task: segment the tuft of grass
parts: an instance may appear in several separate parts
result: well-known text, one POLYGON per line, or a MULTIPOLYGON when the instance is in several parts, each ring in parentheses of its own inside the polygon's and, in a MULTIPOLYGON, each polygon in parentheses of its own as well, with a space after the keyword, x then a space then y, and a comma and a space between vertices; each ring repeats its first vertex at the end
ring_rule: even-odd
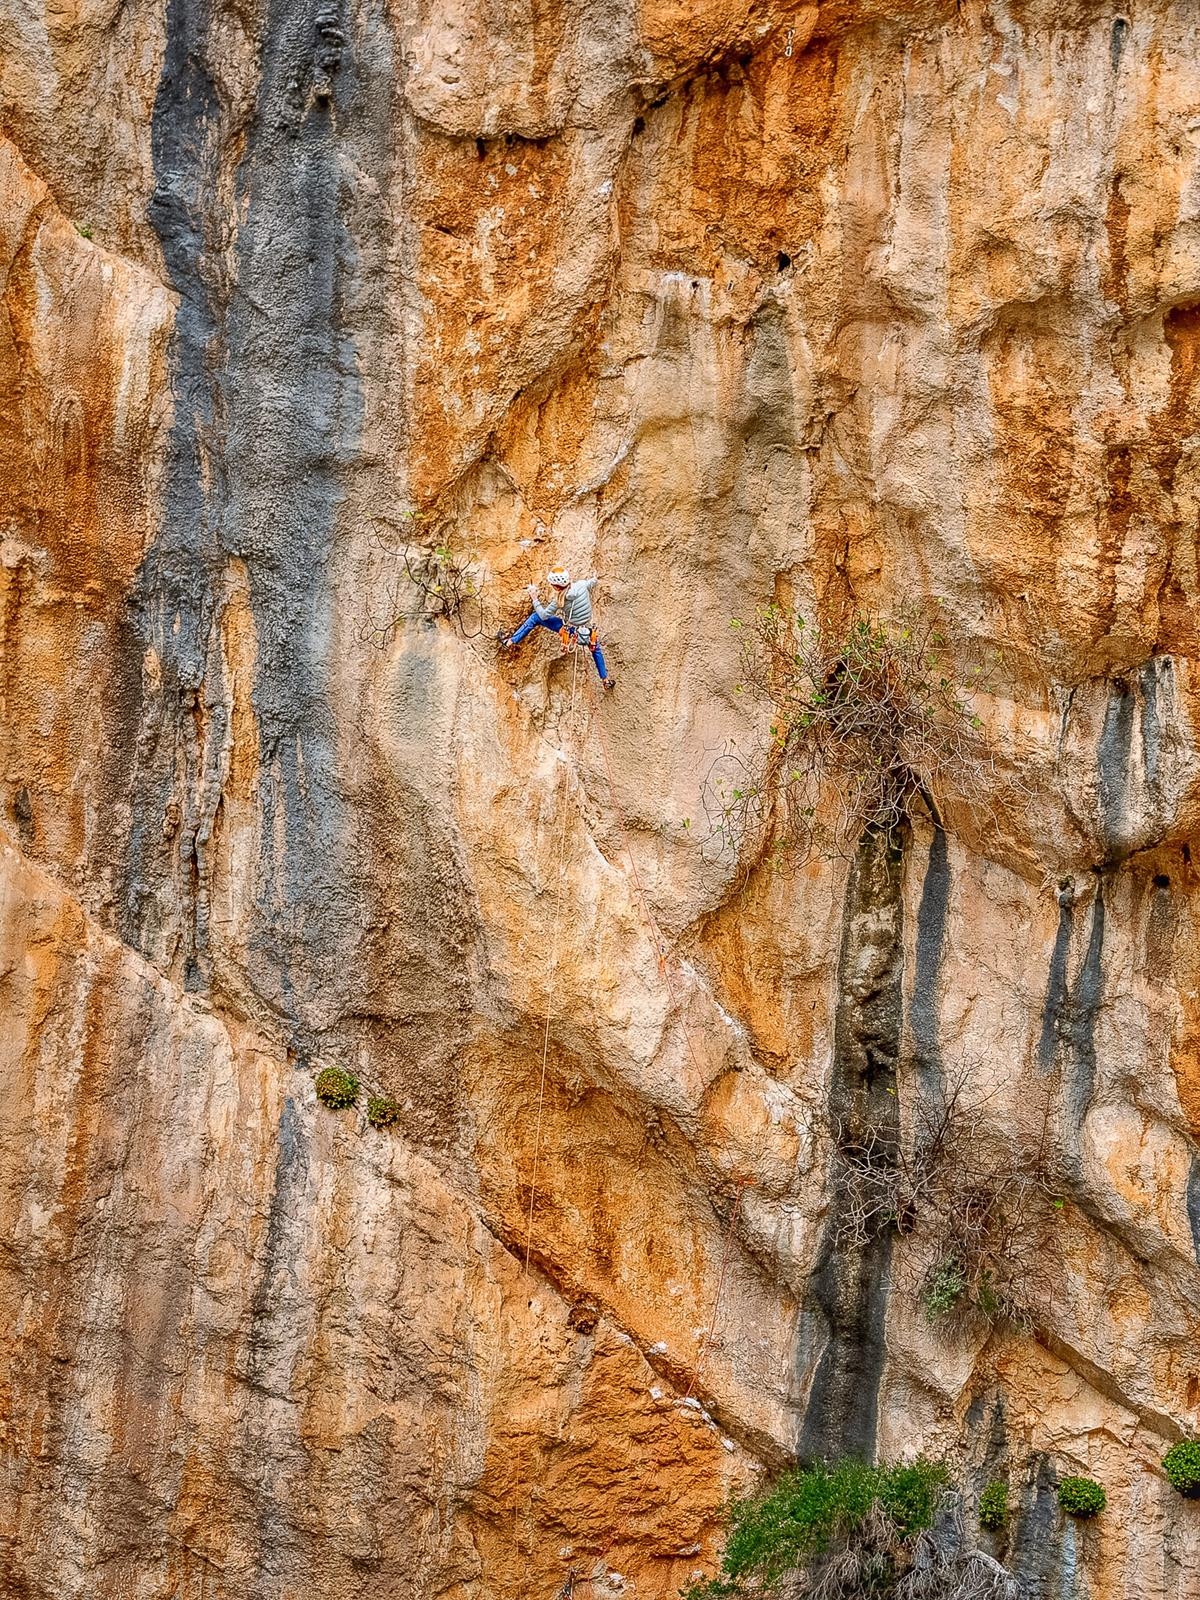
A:
POLYGON ((1093 1517, 1103 1510, 1106 1504, 1106 1493, 1098 1482, 1085 1477, 1071 1476, 1063 1479, 1059 1485, 1058 1496, 1060 1506, 1067 1514, 1080 1519, 1093 1517))
POLYGON ((381 1096, 371 1095, 367 1101, 367 1119, 371 1126, 380 1129, 390 1128, 398 1122, 401 1114, 401 1109, 397 1101, 390 1096, 381 1096))
POLYGON ((317 1098, 327 1107, 334 1110, 346 1109, 354 1104, 359 1092, 359 1082, 350 1072, 338 1067, 327 1067, 318 1074, 315 1084, 317 1098))
POLYGON ((80 224, 76 223, 76 229, 77 233, 86 240, 92 241, 93 236, 93 230, 91 226, 87 224, 80 224))
POLYGON ((785 1576, 828 1554, 835 1546, 849 1543, 872 1519, 885 1518, 890 1537, 902 1548, 932 1524, 949 1476, 943 1465, 922 1459, 906 1466, 872 1466, 849 1458, 832 1465, 819 1464, 786 1474, 769 1492, 733 1504, 720 1575, 685 1590, 687 1600, 725 1600, 736 1595, 769 1593, 785 1576))
POLYGON ((1200 1498, 1200 1440, 1185 1440, 1177 1443, 1169 1449, 1163 1459, 1162 1464, 1168 1478, 1175 1489, 1187 1498, 1200 1498))
POLYGON ((979 1526, 996 1533, 1005 1527, 1009 1514, 1009 1494, 1007 1481, 996 1480, 988 1483, 981 1495, 979 1502, 979 1526))

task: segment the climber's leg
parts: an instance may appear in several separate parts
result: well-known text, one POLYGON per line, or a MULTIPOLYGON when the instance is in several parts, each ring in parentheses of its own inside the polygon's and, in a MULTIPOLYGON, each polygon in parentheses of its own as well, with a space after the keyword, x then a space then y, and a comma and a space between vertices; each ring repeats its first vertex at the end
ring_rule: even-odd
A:
POLYGON ((611 686, 613 680, 609 677, 603 653, 597 636, 593 632, 589 641, 589 646, 601 682, 607 687, 611 686))
POLYGON ((527 636, 538 626, 546 627, 557 632, 562 628, 561 618, 553 617, 546 619, 539 617, 536 612, 532 612, 506 641, 509 647, 514 647, 522 643, 527 636))
POLYGON ((537 625, 540 620, 535 612, 531 612, 525 620, 510 636, 507 642, 511 646, 519 645, 537 625))

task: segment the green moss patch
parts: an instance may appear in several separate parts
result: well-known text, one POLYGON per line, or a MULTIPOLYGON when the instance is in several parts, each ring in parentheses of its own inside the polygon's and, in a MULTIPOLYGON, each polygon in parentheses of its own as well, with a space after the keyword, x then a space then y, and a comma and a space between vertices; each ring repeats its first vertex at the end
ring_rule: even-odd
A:
POLYGON ((359 1092, 359 1082, 349 1071, 336 1067, 327 1067, 317 1075, 315 1085, 317 1097, 323 1105, 334 1110, 346 1109, 354 1104, 359 1092))
POLYGON ((381 1096, 373 1095, 368 1097, 367 1106, 367 1120, 376 1129, 388 1129, 399 1121, 401 1109, 397 1101, 390 1096, 381 1096))

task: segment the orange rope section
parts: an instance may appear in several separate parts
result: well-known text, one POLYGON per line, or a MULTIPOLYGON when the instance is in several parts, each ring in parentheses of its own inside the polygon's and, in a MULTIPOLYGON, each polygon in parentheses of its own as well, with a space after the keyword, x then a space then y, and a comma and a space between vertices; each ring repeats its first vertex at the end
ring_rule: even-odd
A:
MULTIPOLYGON (((643 912, 656 944, 660 969, 667 987, 672 1007, 678 1018, 694 1068, 701 1079, 703 1075, 696 1050, 672 979, 665 941, 647 899, 629 841, 629 830, 618 796, 602 717, 595 717, 600 746, 615 813, 621 828, 625 853, 643 912)), ((724 1237, 718 1282, 709 1323, 702 1341, 698 1358, 685 1398, 691 1397, 699 1382, 715 1331, 721 1299, 727 1275, 733 1236, 745 1188, 753 1186, 753 1179, 739 1179, 729 1224, 724 1237)))
MULTIPOLYGON (((671 973, 666 943, 649 903, 630 843, 628 824, 619 800, 602 716, 594 718, 614 812, 621 829, 625 855, 645 922, 655 945, 658 964, 668 991, 672 1011, 677 1015, 694 1069, 702 1079, 700 1062, 671 973)), ((541 1058, 534 1148, 523 1272, 528 1279, 531 1259, 536 1186, 539 1168, 550 1031, 558 953, 568 814, 564 808, 559 837, 557 886, 541 1058)), ((699 1382, 714 1336, 732 1250, 732 1243, 743 1195, 754 1180, 740 1179, 723 1243, 718 1279, 710 1320, 702 1341, 695 1370, 684 1398, 691 1398, 699 1382)), ((555 1600, 572 1595, 577 1584, 590 1588, 593 1581, 571 1572, 555 1600)), ((578 654, 582 641, 577 639, 571 646, 572 660, 571 718, 575 714, 578 654)), ((519 1502, 514 1505, 514 1543, 518 1545, 519 1502)), ((518 1481, 524 1477, 523 1462, 518 1461, 518 1481)))
MULTIPOLYGON (((537 1105, 534 1155, 532 1167, 523 1272, 527 1283, 529 1278, 533 1234, 536 1187, 539 1170, 550 1031, 552 1016, 565 865, 565 849, 569 810, 564 802, 562 809, 557 857, 557 872, 550 966, 546 987, 546 1000, 537 1105)), ((513 1543, 515 1551, 520 1549, 520 1533, 521 1499, 519 1494, 514 1497, 513 1516, 513 1543)), ((575 712, 578 657, 573 653, 570 718, 573 722, 575 712)), ((523 1446, 518 1453, 516 1471, 518 1486, 525 1482, 525 1451, 523 1446)), ((529 1484, 527 1511, 532 1502, 533 1485, 529 1484)))

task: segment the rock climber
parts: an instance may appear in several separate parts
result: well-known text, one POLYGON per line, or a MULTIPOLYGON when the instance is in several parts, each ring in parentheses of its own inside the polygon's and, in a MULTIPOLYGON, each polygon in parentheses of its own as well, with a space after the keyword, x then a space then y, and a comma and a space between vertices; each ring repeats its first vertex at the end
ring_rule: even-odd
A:
POLYGON ((567 648, 581 643, 589 649, 603 687, 608 691, 614 687, 615 679, 609 675, 597 635, 592 625, 592 607, 591 592, 598 580, 596 576, 572 581, 570 573, 564 569, 553 569, 546 576, 553 595, 546 606, 541 603, 538 587, 532 584, 527 588, 534 610, 509 638, 502 640, 506 648, 515 650, 536 627, 544 627, 564 635, 567 648))

